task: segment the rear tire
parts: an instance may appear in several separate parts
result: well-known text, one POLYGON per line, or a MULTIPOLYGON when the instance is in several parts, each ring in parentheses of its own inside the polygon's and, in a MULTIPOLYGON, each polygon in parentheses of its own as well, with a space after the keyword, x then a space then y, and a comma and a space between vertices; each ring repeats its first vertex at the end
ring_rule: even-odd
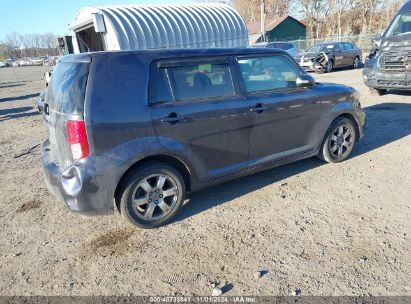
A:
POLYGON ((186 193, 184 179, 178 171, 164 163, 158 162, 149 162, 133 171, 126 179, 121 187, 120 196, 120 211, 123 217, 133 225, 143 228, 156 228, 162 226, 172 219, 179 210, 183 204, 186 193))
POLYGON ((318 157, 323 160, 330 163, 338 163, 343 161, 347 159, 351 154, 354 148, 355 144, 357 138, 356 129, 353 122, 349 119, 344 117, 339 117, 332 123, 326 134, 322 144, 320 152, 318 157))

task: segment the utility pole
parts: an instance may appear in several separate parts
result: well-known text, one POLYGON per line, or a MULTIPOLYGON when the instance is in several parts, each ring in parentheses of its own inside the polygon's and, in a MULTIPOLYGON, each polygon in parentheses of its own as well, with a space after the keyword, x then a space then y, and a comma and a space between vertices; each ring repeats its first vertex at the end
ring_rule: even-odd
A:
POLYGON ((261 11, 260 15, 261 27, 262 42, 265 42, 266 39, 265 34, 265 0, 261 0, 261 11))

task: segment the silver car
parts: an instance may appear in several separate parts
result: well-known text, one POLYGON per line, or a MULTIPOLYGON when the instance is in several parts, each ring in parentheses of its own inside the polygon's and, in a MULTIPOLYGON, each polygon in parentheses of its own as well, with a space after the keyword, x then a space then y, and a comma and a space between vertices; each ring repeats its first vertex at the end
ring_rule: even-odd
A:
POLYGON ((249 46, 249 47, 262 48, 274 48, 283 50, 290 54, 293 57, 297 56, 298 52, 298 50, 296 46, 292 43, 290 42, 263 42, 261 43, 256 43, 249 46))

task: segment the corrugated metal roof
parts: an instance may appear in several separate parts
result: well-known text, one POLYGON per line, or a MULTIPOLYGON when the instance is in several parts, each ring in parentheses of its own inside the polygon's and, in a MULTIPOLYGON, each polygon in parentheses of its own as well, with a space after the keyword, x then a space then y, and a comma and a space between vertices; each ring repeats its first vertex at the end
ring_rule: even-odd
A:
POLYGON ((91 18, 92 14, 103 14, 106 27, 106 39, 112 42, 117 39, 118 43, 118 49, 124 50, 133 49, 176 48, 197 48, 220 47, 245 47, 248 43, 248 34, 246 25, 240 15, 230 6, 222 4, 197 4, 193 5, 138 5, 88 7, 81 10, 70 27, 75 32, 91 18))

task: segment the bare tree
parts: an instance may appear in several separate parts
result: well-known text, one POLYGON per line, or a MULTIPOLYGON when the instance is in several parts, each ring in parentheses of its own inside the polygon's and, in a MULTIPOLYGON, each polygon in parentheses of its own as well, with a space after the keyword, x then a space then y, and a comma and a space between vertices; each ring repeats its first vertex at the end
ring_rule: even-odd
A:
POLYGON ((50 32, 42 34, 37 33, 21 35, 17 32, 13 32, 6 35, 4 41, 0 41, 0 54, 8 58, 12 57, 17 58, 28 57, 51 56, 55 56, 59 54, 57 47, 57 35, 50 32))
POLYGON ((335 16, 337 31, 338 41, 342 36, 342 31, 343 33, 342 24, 344 14, 352 9, 353 0, 330 0, 330 7, 332 7, 333 15, 335 16))
POLYGON ((330 5, 330 1, 324 0, 299 0, 300 8, 301 6, 303 16, 308 26, 308 38, 318 38, 323 35, 321 25, 328 21, 328 17, 330 12, 330 8, 333 5, 330 5))
POLYGON ((16 58, 20 56, 20 42, 19 35, 17 32, 14 32, 6 34, 4 42, 3 42, 5 46, 4 55, 7 57, 14 57, 16 58))
MULTIPOLYGON (((260 20, 260 10, 261 0, 233 0, 232 3, 233 7, 239 12, 247 23, 256 22, 260 20)), ((265 4, 266 20, 268 21, 284 15, 288 14, 290 5, 290 0, 265 0, 265 4)))

